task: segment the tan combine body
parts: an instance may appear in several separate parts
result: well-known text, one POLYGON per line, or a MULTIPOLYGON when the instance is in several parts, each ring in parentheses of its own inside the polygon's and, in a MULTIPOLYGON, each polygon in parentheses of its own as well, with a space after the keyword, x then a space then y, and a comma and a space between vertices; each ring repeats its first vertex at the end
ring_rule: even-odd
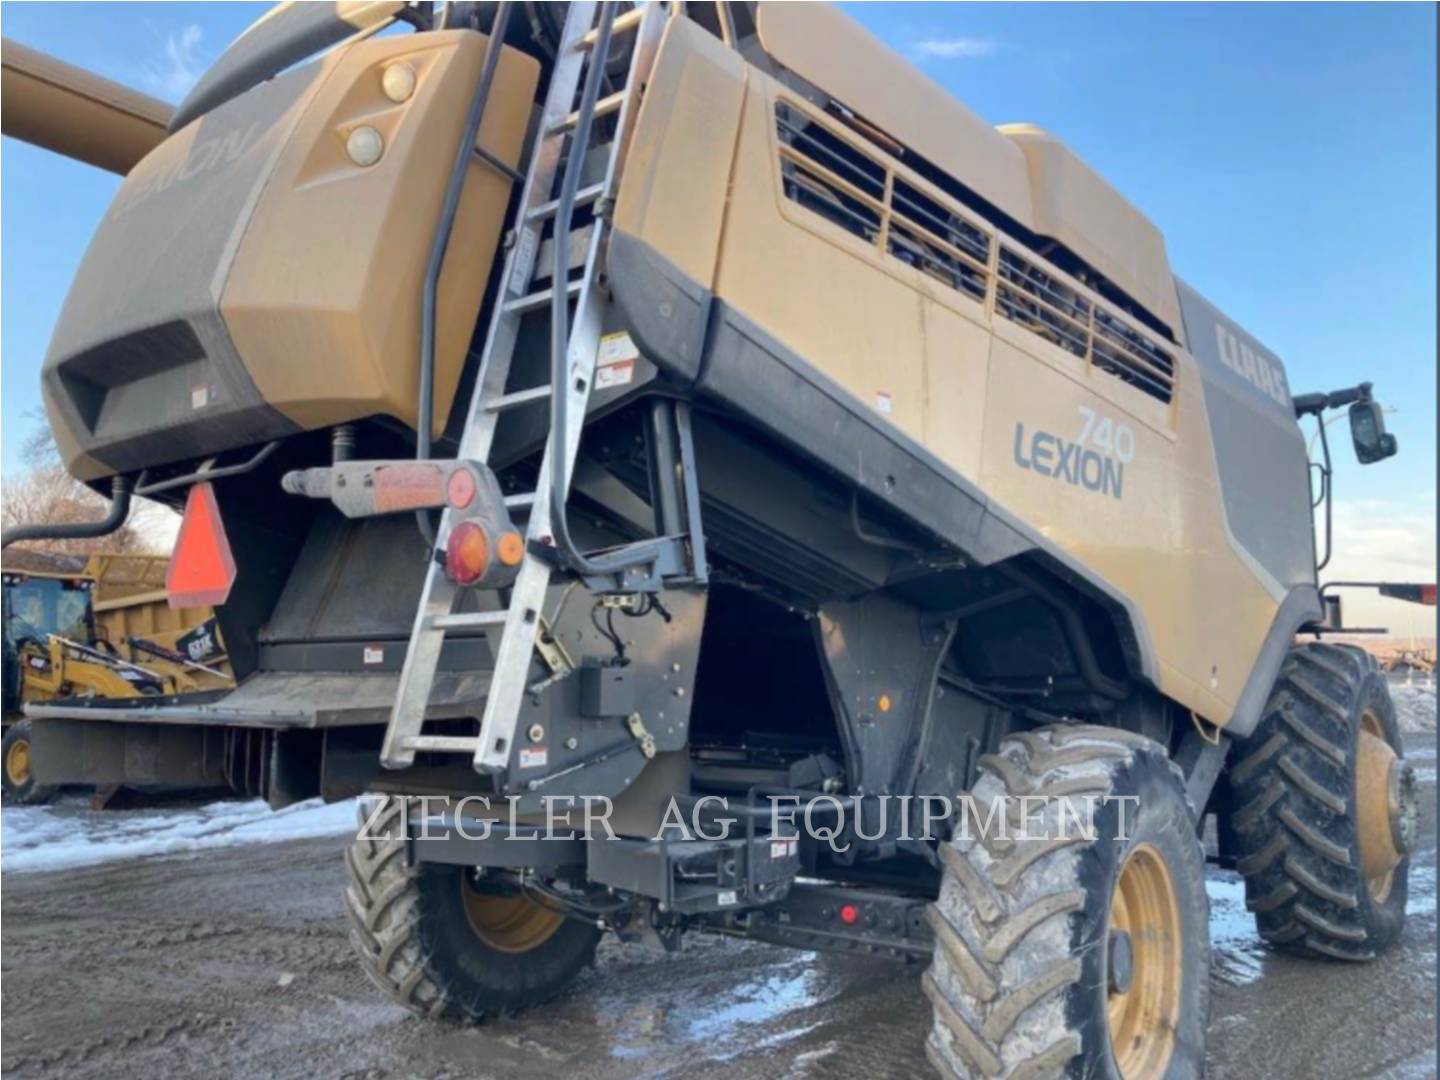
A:
MULTIPOLYGON (((878 411, 1012 513, 1037 527, 1135 604, 1160 660, 1161 690, 1216 725, 1228 722, 1283 598, 1229 538, 1195 360, 955 201, 840 119, 822 114, 694 25, 677 21, 656 63, 657 107, 643 112, 617 209, 616 228, 639 238, 849 390, 859 407, 878 411), (1086 344, 1081 356, 1047 340, 1044 327, 996 314, 997 296, 1020 295, 996 272, 1000 251, 1015 252, 1174 360, 1169 403, 1156 401, 1095 364, 1093 321, 1052 316, 1086 344), (814 159, 802 166, 872 210, 879 225, 874 243, 818 218, 782 193, 782 162, 798 160, 778 143, 774 115, 783 106, 804 114, 876 164, 885 181, 877 197, 814 159), (1074 439, 1095 427, 1086 418, 1131 432, 1133 459, 1124 463, 1124 499, 1098 497, 1081 485, 1057 484, 1016 468, 1016 424, 1074 439), (932 230, 886 201, 896 179, 909 184, 972 227, 982 249, 955 255, 975 269, 976 291, 960 290, 894 258, 887 244, 894 233, 936 244, 932 230)), ((992 129, 828 5, 761 5, 758 25, 761 44, 775 61, 829 91, 854 111, 952 172, 1035 233, 1065 244, 1141 303, 1182 342, 1184 330, 1162 236, 1145 217, 1056 140, 1027 125, 992 129)))
MULTIPOLYGON (((1416 819, 1415 788, 1382 674, 1361 650, 1324 640, 1343 623, 1317 575, 1329 556, 1330 443, 1312 467, 1299 421, 1345 405, 1362 464, 1397 452, 1370 386, 1293 396, 1281 360, 1172 273, 1161 231, 1059 139, 1026 123, 992 128, 838 11, 816 3, 604 4, 282 4, 234 42, 165 123, 168 135, 126 172, 126 142, 103 160, 127 175, 76 276, 43 366, 43 396, 67 466, 126 513, 131 493, 187 508, 169 579, 175 603, 213 603, 237 687, 154 702, 31 704, 37 736, 69 751, 45 782, 167 782, 224 779, 277 805, 371 793, 346 868, 355 947, 370 978, 415 1013, 470 1021, 545 1002, 592 960, 601 932, 673 949, 684 932, 722 933, 796 947, 933 960, 922 984, 935 1009, 926 1054, 943 1077, 1202 1077, 1210 953, 1200 822, 1212 811, 1265 940, 1306 957, 1371 960, 1400 936, 1416 819), (526 830, 598 798, 615 812, 613 833, 541 838, 526 830), (806 831, 791 835, 764 802, 803 802, 806 831), (894 801, 946 809, 917 835, 894 801), (1015 812, 1024 795, 1042 800, 1038 822, 1015 812)), ((60 133, 35 133, 26 136, 66 150, 88 131, 89 114, 66 109, 60 133)), ((1383 590, 1433 603, 1434 586, 1377 582, 1383 590)), ((40 526, 5 539, 70 535, 40 526)))

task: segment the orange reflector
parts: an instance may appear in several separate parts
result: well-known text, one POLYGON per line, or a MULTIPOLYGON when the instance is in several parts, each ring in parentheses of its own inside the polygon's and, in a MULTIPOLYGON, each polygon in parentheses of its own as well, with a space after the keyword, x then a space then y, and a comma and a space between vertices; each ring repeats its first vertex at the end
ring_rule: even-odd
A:
POLYGON ((497 541, 497 557, 503 565, 512 567, 520 564, 524 555, 524 543, 522 537, 517 532, 504 532, 497 541))
POLYGON ((237 571, 211 483, 199 483, 190 489, 182 522, 167 570, 166 585, 169 606, 173 609, 218 606, 226 601, 236 578, 237 571))
POLYGON ((446 572, 452 581, 460 585, 471 585, 484 575, 489 561, 489 541, 484 530, 473 521, 464 521, 455 526, 447 539, 445 565, 446 572))

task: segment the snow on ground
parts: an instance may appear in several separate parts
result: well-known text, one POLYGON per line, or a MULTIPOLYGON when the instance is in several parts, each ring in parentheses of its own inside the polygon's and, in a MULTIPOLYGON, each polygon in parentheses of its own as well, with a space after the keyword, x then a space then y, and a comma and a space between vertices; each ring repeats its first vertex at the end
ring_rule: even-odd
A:
POLYGON ((312 799, 275 812, 261 800, 213 802, 205 805, 92 812, 83 796, 64 796, 52 804, 31 807, 6 805, 0 813, 0 873, 14 873, 60 869, 149 856, 180 854, 221 847, 344 834, 355 828, 354 800, 327 805, 312 799))
MULTIPOLYGON (((326 806, 315 799, 273 812, 261 800, 212 802, 208 804, 91 812, 85 797, 69 794, 45 807, 6 806, 0 813, 0 872, 16 873, 67 868, 152 856, 180 854, 236 845, 345 834, 354 828, 355 812, 353 800, 326 806)), ((1416 680, 1412 685, 1396 679, 1390 685, 1402 732, 1436 732, 1436 688, 1434 682, 1416 680)), ((1222 916, 1244 908, 1237 881, 1221 879, 1211 881, 1212 901, 1222 916)), ((1433 749, 1411 746, 1408 751, 1422 780, 1433 780, 1436 765, 1433 749)), ((1240 956, 1235 976, 1243 982, 1249 975, 1247 957, 1240 956)))
POLYGON ((1391 692, 1396 708, 1399 726, 1403 732, 1435 732, 1437 728, 1437 692, 1435 682, 1417 680, 1411 684, 1399 681, 1391 682, 1391 692))

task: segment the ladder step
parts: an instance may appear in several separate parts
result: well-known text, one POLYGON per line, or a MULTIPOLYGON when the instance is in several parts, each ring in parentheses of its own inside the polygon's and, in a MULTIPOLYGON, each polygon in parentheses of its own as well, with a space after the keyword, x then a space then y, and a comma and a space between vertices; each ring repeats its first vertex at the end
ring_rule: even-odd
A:
MULTIPOLYGON (((615 18, 612 24, 612 41, 614 35, 622 33, 638 26, 644 13, 643 8, 637 7, 615 18)), ((592 29, 577 42, 575 46, 577 50, 586 50, 592 48, 598 39, 598 29, 592 29)))
POLYGON ((434 630, 443 630, 500 625, 505 622, 508 613, 504 610, 492 611, 457 613, 431 616, 427 621, 427 628, 434 630))
MULTIPOLYGON (((579 269, 584 266, 595 227, 593 222, 569 232, 569 254, 567 272, 579 269)), ((554 238, 543 240, 539 248, 533 280, 549 279, 552 275, 554 260, 554 238)))
POLYGON ((400 740, 402 748, 414 751, 434 751, 472 754, 478 741, 475 737, 459 736, 414 735, 404 737, 400 740))
MULTIPOLYGON (((627 90, 623 89, 596 101, 592 116, 597 119, 617 112, 623 104, 627 96, 627 90)), ((564 119, 549 128, 547 134, 561 134, 574 128, 578 122, 580 112, 576 110, 567 115, 564 119)))
MULTIPOLYGON (((537 205, 526 213, 526 221, 536 221, 548 219, 554 215, 559 205, 559 199, 554 199, 537 205)), ((597 199, 604 192, 605 184, 601 182, 577 190, 574 205, 578 207, 589 204, 597 199)))
MULTIPOLYGON (((522 313, 538 309, 550 305, 553 288, 547 288, 509 301, 504 304, 504 311, 511 313, 522 313)), ((566 283, 565 292, 570 295, 578 295, 583 281, 577 280, 566 283)))
POLYGON ((497 412, 541 400, 548 399, 552 393, 552 387, 548 384, 503 395, 493 399, 485 406, 488 410, 497 412))
POLYGON ((514 509, 525 508, 533 505, 536 500, 537 494, 534 490, 530 492, 520 493, 510 495, 505 497, 504 501, 505 505, 508 509, 514 509))

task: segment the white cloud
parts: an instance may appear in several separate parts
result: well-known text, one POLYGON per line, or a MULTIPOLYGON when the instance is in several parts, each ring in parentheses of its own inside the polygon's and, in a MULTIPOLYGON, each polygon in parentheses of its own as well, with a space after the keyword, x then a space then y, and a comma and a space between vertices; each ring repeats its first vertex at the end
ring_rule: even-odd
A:
POLYGON ((173 100, 182 99, 199 79, 206 66, 197 53, 204 32, 198 24, 191 23, 166 35, 161 57, 147 66, 143 76, 147 85, 163 97, 173 100))
POLYGON ((917 57, 935 59, 966 59, 986 57, 994 54, 999 48, 998 42, 988 39, 957 37, 956 38, 928 39, 917 42, 911 49, 917 57))

